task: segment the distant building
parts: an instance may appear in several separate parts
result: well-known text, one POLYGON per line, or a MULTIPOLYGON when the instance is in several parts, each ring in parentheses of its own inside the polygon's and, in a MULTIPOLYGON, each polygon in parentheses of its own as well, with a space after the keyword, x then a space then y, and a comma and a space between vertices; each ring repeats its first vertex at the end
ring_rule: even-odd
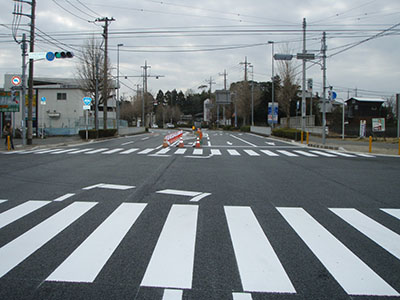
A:
MULTIPOLYGON (((35 77, 34 83, 33 120, 33 132, 38 134, 43 125, 46 135, 72 135, 77 134, 79 130, 85 129, 85 114, 83 110, 83 97, 88 96, 86 92, 82 89, 78 79, 68 78, 47 78, 35 77), (46 101, 43 106, 42 99, 46 101)), ((116 128, 116 110, 115 91, 112 97, 108 101, 108 128, 116 128)), ((16 128, 20 128, 22 119, 21 110, 22 101, 19 101, 20 109, 15 114, 15 118, 12 122, 16 128)), ((94 127, 94 105, 89 112, 89 129, 94 127)), ((99 104, 99 128, 103 128, 103 106, 99 104)), ((9 113, 5 118, 11 120, 13 114, 9 113)), ((113 82, 115 89, 117 83, 113 82)), ((27 117, 27 106, 26 108, 26 119, 27 117)))
POLYGON ((345 101, 347 105, 346 112, 347 117, 349 124, 353 123, 358 124, 360 120, 366 120, 367 124, 371 124, 373 118, 377 118, 381 117, 381 110, 382 104, 386 101, 381 98, 369 98, 357 97, 353 97, 345 101))

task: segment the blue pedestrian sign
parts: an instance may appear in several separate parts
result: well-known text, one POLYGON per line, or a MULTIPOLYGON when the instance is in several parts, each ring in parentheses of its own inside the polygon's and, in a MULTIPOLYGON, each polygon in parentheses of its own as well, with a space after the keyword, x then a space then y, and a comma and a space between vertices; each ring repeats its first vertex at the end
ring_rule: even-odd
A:
POLYGON ((92 100, 92 98, 88 97, 84 97, 83 100, 83 102, 85 106, 89 106, 91 104, 92 100))
POLYGON ((41 97, 41 103, 42 105, 46 105, 46 98, 45 97, 41 97))

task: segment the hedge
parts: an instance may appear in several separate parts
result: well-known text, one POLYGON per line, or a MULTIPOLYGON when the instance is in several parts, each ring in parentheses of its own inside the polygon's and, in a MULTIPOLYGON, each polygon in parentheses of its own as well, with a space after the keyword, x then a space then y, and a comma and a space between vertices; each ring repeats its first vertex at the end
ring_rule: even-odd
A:
MULTIPOLYGON (((101 129, 97 131, 94 129, 90 129, 92 130, 88 130, 88 137, 89 139, 93 139, 107 137, 111 137, 116 135, 117 131, 117 129, 101 129)), ((79 132, 79 136, 83 139, 86 139, 86 130, 80 130, 79 132)))
POLYGON ((272 131, 272 135, 279 137, 285 138, 293 140, 300 141, 301 139, 301 130, 294 129, 288 128, 278 128, 280 129, 275 129, 272 131))

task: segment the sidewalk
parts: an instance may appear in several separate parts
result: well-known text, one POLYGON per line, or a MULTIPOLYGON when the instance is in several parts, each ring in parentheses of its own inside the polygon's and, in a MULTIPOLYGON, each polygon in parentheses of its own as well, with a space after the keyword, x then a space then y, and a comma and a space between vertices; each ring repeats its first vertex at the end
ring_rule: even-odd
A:
MULTIPOLYGON (((45 148, 50 146, 55 147, 86 143, 86 141, 81 139, 77 134, 73 136, 61 136, 47 137, 43 139, 39 138, 33 138, 32 145, 28 145, 22 146, 22 139, 13 139, 15 150, 36 149, 45 148)), ((2 145, 0 148, 2 150, 6 150, 6 146, 4 144, 4 137, 1 140, 2 145)))
MULTIPOLYGON (((360 152, 369 153, 369 138, 362 139, 356 138, 345 138, 343 141, 340 137, 334 138, 326 138, 325 146, 322 142, 322 137, 310 135, 309 140, 309 146, 314 147, 342 150, 352 152, 360 152)), ((380 140, 372 141, 372 153, 378 154, 393 155, 397 155, 398 157, 399 151, 398 139, 387 139, 386 141, 380 140)))

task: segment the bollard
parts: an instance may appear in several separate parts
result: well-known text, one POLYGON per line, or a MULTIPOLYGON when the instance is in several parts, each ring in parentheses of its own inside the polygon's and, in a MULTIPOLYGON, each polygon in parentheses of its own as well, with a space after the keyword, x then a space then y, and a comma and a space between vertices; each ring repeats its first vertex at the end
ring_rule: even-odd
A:
POLYGON ((11 150, 11 146, 10 137, 8 134, 7 139, 7 148, 9 152, 11 150))
POLYGON ((400 139, 399 137, 398 146, 399 144, 398 155, 400 155, 400 139))
POLYGON ((369 153, 373 152, 372 151, 372 136, 369 136, 369 153))
POLYGON ((306 135, 306 143, 308 146, 309 142, 309 132, 307 132, 306 135))
POLYGON ((301 131, 301 144, 303 144, 303 139, 304 141, 303 136, 303 131, 301 131))

